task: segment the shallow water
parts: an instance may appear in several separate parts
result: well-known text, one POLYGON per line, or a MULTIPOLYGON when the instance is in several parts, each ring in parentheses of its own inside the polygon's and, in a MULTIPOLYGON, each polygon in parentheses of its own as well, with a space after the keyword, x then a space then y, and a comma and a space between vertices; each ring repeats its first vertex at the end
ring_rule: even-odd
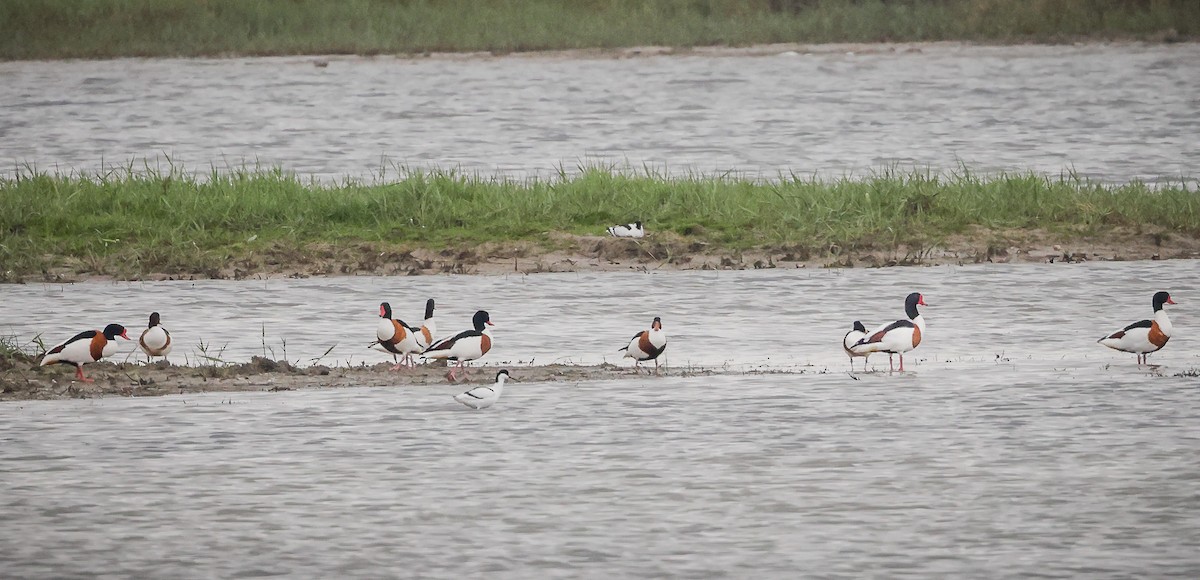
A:
MULTIPOLYGON (((26 342, 38 335, 50 346, 79 332, 114 322, 127 326, 135 339, 152 310, 159 311, 175 342, 172 362, 198 364, 207 356, 238 363, 258 354, 303 364, 375 364, 389 358, 365 348, 374 338, 379 302, 389 301, 396 317, 418 324, 427 298, 436 299, 437 336, 447 336, 470 328, 471 315, 479 308, 491 312, 494 345, 485 362, 505 365, 619 362, 627 339, 661 315, 670 341, 665 360, 676 367, 697 365, 745 370, 845 370, 847 363, 838 343, 854 319, 861 319, 869 328, 903 317, 903 298, 909 291, 922 291, 929 306, 922 310, 929 326, 917 358, 939 363, 1013 358, 1098 365, 1130 358, 1096 345, 1095 339, 1130 322, 1151 316, 1150 296, 1158 289, 1169 289, 1180 305, 1169 310, 1179 334, 1153 360, 1171 366, 1197 364, 1193 339, 1186 330, 1194 318, 1190 304, 1200 279, 1195 260, 1073 264, 1010 264, 872 269, 775 269, 771 270, 545 274, 497 276, 346 277, 244 281, 107 282, 75 284, 0 285, 0 332, 26 342)), ((115 360, 123 360, 137 349, 133 342, 122 341, 115 360)))
POLYGON ((980 47, 935 44, 917 52, 782 54, 767 56, 659 56, 634 59, 523 57, 477 60, 334 58, 327 68, 314 67, 312 58, 192 59, 0 63, 0 164, 9 175, 24 163, 46 170, 92 170, 141 158, 165 168, 167 157, 193 170, 263 163, 325 178, 368 178, 395 166, 458 168, 485 174, 553 174, 559 166, 571 171, 580 163, 614 163, 675 173, 731 170, 771 178, 786 172, 834 177, 891 166, 955 170, 962 164, 977 170, 1033 170, 1057 175, 1064 170, 1107 181, 1191 177, 1200 163, 1200 105, 1200 44, 980 47))
MULTIPOLYGON (((445 332, 461 327, 475 307, 488 307, 499 324, 490 361, 612 360, 617 346, 655 314, 665 318, 669 367, 728 364, 729 375, 568 383, 514 383, 494 408, 472 413, 451 400, 453 386, 8 403, 0 405, 1 567, 14 577, 504 577, 795 577, 798 572, 831 577, 1196 577, 1200 572, 1200 415, 1196 379, 1174 375, 1197 366, 1194 311, 1200 277, 1191 261, 835 270, 280 280, 276 281, 2 286, 4 330, 20 335, 140 317, 153 305, 185 346, 201 335, 230 342, 224 355, 235 360, 260 351, 260 324, 288 338, 289 357, 303 360, 338 342, 338 359, 368 342, 381 296, 416 314, 425 296, 437 296, 445 332), (906 374, 849 373, 837 343, 853 318, 876 322, 900 316, 902 295, 912 289, 926 294, 928 331, 906 374), (1172 291, 1175 335, 1148 370, 1094 343, 1100 335, 1150 313, 1150 294, 1161 287, 1172 291)), ((350 361, 384 359, 369 352, 350 361)))

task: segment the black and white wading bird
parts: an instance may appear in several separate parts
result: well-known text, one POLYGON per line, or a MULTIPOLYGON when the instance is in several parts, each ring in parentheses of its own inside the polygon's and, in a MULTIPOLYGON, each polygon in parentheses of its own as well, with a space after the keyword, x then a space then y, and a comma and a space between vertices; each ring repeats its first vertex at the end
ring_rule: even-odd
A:
POLYGON ((866 329, 861 321, 854 321, 852 329, 844 335, 843 346, 845 353, 850 357, 851 371, 853 371, 853 362, 855 357, 864 357, 864 368, 865 370, 870 352, 860 353, 854 352, 853 348, 861 339, 866 338, 866 329))
POLYGON ((613 237, 626 238, 642 238, 646 235, 641 221, 635 221, 634 223, 611 226, 607 228, 607 232, 613 237))
POLYGON ((505 383, 508 380, 517 381, 511 378, 507 370, 501 370, 497 373, 495 383, 489 386, 481 386, 473 388, 463 393, 454 396, 455 400, 466 406, 477 410, 489 407, 496 403, 502 394, 505 383))

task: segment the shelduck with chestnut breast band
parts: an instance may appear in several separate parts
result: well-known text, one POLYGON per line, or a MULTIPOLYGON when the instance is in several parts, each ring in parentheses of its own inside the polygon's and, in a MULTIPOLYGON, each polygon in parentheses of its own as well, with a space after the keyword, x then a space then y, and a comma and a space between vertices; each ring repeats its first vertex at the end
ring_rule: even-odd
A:
POLYGON ((655 375, 659 374, 659 363, 658 359, 665 349, 667 342, 667 338, 662 328, 661 317, 654 317, 650 329, 641 331, 633 336, 627 345, 617 351, 626 351, 625 357, 635 359, 635 371, 640 371, 640 361, 655 360, 655 375))
POLYGON ((415 367, 415 360, 413 355, 422 353, 431 345, 436 328, 433 318, 434 300, 429 298, 426 304, 424 324, 419 328, 409 326, 401 319, 392 319, 392 310, 388 302, 381 303, 379 312, 380 320, 377 326, 377 340, 369 346, 377 345, 384 351, 392 354, 395 361, 398 356, 402 358, 390 369, 394 371, 406 366, 415 367))
POLYGON ((473 317, 473 323, 474 329, 462 332, 452 337, 437 341, 422 354, 422 358, 454 360, 458 362, 456 368, 450 370, 448 377, 451 381, 458 381, 457 371, 462 370, 465 377, 464 362, 479 359, 487 353, 493 345, 488 327, 493 325, 488 312, 480 310, 473 317))
POLYGON ((1154 293, 1152 300, 1152 304, 1154 312, 1153 319, 1142 320, 1129 325, 1122 329, 1100 339, 1098 343, 1113 349, 1137 354, 1137 365, 1146 364, 1146 358, 1148 354, 1159 350, 1165 346, 1170 338, 1173 330, 1172 325, 1163 307, 1166 304, 1176 304, 1165 290, 1154 293))
POLYGON ((138 343, 142 351, 149 357, 161 356, 165 358, 167 354, 171 351, 172 343, 170 334, 161 324, 161 318, 159 312, 153 312, 149 318, 148 327, 141 333, 138 343))
POLYGON ((105 356, 110 356, 116 352, 117 348, 115 341, 117 335, 129 341, 126 330, 121 324, 108 324, 103 331, 92 330, 81 332, 70 339, 57 345, 48 351, 41 361, 40 366, 44 366, 52 364, 74 364, 77 369, 77 378, 84 382, 94 382, 83 375, 83 365, 98 361, 105 356))
POLYGON ((889 366, 892 371, 892 354, 900 354, 900 371, 904 371, 903 353, 913 350, 921 343, 925 329, 925 321, 917 309, 918 305, 926 306, 922 294, 914 292, 907 296, 905 302, 905 311, 908 318, 882 326, 859 340, 850 350, 855 353, 864 356, 873 352, 885 352, 889 354, 889 366))

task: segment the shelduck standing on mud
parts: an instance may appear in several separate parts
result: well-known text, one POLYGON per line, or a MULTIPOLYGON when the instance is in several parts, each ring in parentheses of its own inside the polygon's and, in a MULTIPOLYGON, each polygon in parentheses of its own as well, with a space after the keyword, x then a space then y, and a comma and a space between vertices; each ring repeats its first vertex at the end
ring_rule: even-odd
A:
POLYGON ((866 329, 861 321, 854 321, 851 330, 846 333, 843 340, 843 349, 850 358, 851 370, 853 370, 853 361, 855 357, 864 357, 864 369, 869 358, 869 352, 865 352, 861 354, 855 352, 853 348, 860 340, 866 337, 866 329))
POLYGON ((659 364, 658 357, 664 352, 667 342, 667 338, 663 330, 660 317, 655 317, 650 328, 634 335, 626 346, 618 350, 627 352, 624 356, 635 360, 635 370, 639 369, 640 361, 655 360, 655 374, 659 374, 659 364))
POLYGON ((895 370, 892 366, 892 354, 899 354, 900 358, 899 370, 904 371, 903 353, 913 350, 920 344, 925 330, 925 321, 918 311, 917 305, 926 306, 922 294, 914 292, 906 296, 905 307, 907 319, 899 320, 882 326, 861 339, 850 349, 853 353, 864 356, 873 352, 885 352, 889 354, 889 368, 895 370))
POLYGON ((482 386, 474 388, 452 397, 457 401, 466 406, 477 410, 492 406, 499 399, 502 394, 506 380, 516 380, 511 378, 507 370, 500 370, 496 376, 496 382, 490 386, 482 386))
POLYGON ((642 238, 646 235, 641 221, 635 221, 634 223, 611 226, 607 228, 607 232, 613 237, 632 238, 642 238))
POLYGON ((492 342, 490 331, 486 326, 493 326, 488 312, 480 310, 473 317, 473 330, 463 331, 452 337, 440 340, 431 345, 422 355, 425 358, 453 360, 458 362, 456 368, 450 370, 448 377, 451 381, 458 381, 457 371, 463 370, 465 377, 464 362, 479 359, 491 350, 492 342))
POLYGON ((154 312, 150 315, 148 326, 141 334, 139 338, 138 344, 142 351, 149 357, 161 356, 165 358, 172 348, 172 343, 170 334, 161 324, 160 313, 154 312))
POLYGON ((1098 343, 1113 349, 1125 352, 1137 354, 1137 364, 1145 364, 1147 355, 1163 348, 1171 337, 1172 325, 1164 309, 1164 304, 1175 304, 1167 291, 1160 291, 1153 294, 1152 303, 1154 312, 1153 319, 1147 319, 1136 322, 1099 340, 1098 343))
POLYGON ((422 353, 431 345, 436 328, 433 318, 434 300, 430 299, 426 302, 425 319, 420 329, 413 327, 398 319, 392 319, 392 310, 388 302, 381 303, 379 311, 380 320, 377 326, 377 341, 370 346, 378 345, 383 350, 393 355, 395 361, 397 356, 404 357, 394 365, 390 370, 398 370, 404 366, 415 367, 413 355, 422 353))
POLYGON ((70 339, 50 349, 42 359, 40 366, 44 366, 52 364, 74 364, 77 368, 77 378, 84 382, 94 382, 83 375, 83 365, 98 361, 105 356, 109 356, 115 353, 117 349, 115 338, 119 336, 129 341, 126 330, 121 324, 108 324, 103 331, 92 330, 81 332, 70 339))

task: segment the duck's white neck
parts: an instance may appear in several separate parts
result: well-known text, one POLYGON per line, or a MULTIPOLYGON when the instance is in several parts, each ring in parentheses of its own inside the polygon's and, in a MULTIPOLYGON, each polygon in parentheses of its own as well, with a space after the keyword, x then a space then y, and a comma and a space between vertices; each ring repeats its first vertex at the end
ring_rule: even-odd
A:
POLYGON ((923 332, 925 331, 925 323, 923 315, 918 314, 915 318, 911 319, 914 325, 923 332))
POLYGON ((1165 309, 1161 309, 1156 311, 1154 316, 1154 320, 1158 325, 1161 332, 1168 337, 1171 337, 1172 326, 1165 309))

